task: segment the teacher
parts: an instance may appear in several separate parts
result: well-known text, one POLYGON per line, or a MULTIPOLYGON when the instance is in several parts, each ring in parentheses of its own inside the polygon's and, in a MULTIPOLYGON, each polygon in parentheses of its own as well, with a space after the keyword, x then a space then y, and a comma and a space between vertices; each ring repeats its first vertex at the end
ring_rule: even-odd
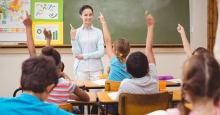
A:
POLYGON ((72 50, 74 57, 75 55, 74 67, 74 71, 75 79, 78 80, 82 81, 89 80, 95 80, 99 79, 99 77, 103 72, 103 67, 102 63, 101 58, 104 54, 104 47, 103 34, 101 30, 97 28, 92 25, 93 17, 93 8, 88 5, 84 5, 80 8, 79 13, 81 18, 83 22, 82 26, 76 29, 76 31, 72 26, 70 31, 72 50))

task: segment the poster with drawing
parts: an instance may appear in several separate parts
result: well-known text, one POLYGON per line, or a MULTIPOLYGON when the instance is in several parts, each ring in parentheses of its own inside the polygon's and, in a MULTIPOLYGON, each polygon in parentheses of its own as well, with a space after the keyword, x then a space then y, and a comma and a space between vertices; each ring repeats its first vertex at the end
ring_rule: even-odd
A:
POLYGON ((43 33, 45 27, 47 30, 47 31, 51 31, 52 37, 51 36, 51 41, 58 41, 58 35, 59 37, 58 33, 59 35, 58 30, 59 30, 58 25, 36 25, 35 27, 35 31, 36 35, 35 33, 36 37, 35 35, 36 41, 46 41, 47 39, 43 33))
POLYGON ((34 14, 34 18, 37 19, 53 19, 51 20, 56 19, 58 19, 58 14, 59 16, 58 11, 58 3, 49 3, 39 2, 35 2, 34 14))
POLYGON ((33 22, 32 27, 33 38, 36 45, 37 44, 43 45, 45 44, 47 39, 44 34, 43 32, 45 28, 47 31, 51 31, 51 42, 52 46, 54 44, 63 44, 63 22, 33 22))
POLYGON ((25 11, 28 11, 30 14, 30 0, 0 0, 0 32, 25 32, 25 27, 22 22, 23 22, 23 20, 26 16, 25 11))
POLYGON ((31 11, 32 19, 33 21, 37 21, 54 22, 62 22, 63 20, 63 0, 32 0, 31 5, 31 11))

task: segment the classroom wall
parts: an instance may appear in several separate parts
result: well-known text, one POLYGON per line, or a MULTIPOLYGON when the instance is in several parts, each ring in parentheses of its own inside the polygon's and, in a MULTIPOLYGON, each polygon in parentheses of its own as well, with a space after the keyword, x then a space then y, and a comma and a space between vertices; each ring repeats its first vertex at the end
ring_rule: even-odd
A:
MULTIPOLYGON (((27 50, 28 49, 22 48, 0 48, 0 96, 12 96, 14 90, 19 87, 19 84, 21 72, 21 62, 28 58, 29 56, 27 50)), ((194 49, 199 46, 206 47, 207 41, 207 1, 205 0, 190 0, 190 17, 191 33, 190 31, 191 41, 190 39, 192 49, 194 49)), ((160 75, 172 75, 177 78, 181 78, 181 72, 182 64, 187 57, 186 56, 184 52, 183 48, 154 48, 155 55, 158 73, 160 75)), ((74 58, 72 54, 71 55, 71 50, 69 47, 68 49, 64 48, 57 48, 57 50, 61 53, 62 57, 62 61, 64 61, 65 65, 65 72, 73 79, 74 79, 73 72, 72 74, 73 68, 74 58)), ((102 59, 102 61, 106 72, 106 68, 109 64, 109 62, 106 53, 102 59)), ((143 51, 144 53, 144 48, 133 48, 132 47, 131 52, 138 51, 143 51)), ((40 49, 37 49, 37 52, 40 53, 40 49)))

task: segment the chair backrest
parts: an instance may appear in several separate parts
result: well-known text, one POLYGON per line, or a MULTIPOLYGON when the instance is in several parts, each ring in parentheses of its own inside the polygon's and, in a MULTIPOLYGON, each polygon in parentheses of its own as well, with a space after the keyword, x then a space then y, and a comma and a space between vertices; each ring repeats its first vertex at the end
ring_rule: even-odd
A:
POLYGON ((16 97, 17 92, 21 90, 23 92, 21 87, 20 87, 13 92, 13 97, 16 97))
POLYGON ((73 109, 72 104, 68 103, 64 104, 60 104, 59 107, 60 108, 72 113, 73 111, 73 109))
POLYGON ((172 105, 172 99, 173 93, 171 92, 162 92, 164 93, 146 94, 137 94, 121 93, 119 97, 119 101, 118 106, 119 114, 122 115, 142 115, 158 110, 165 110, 171 107, 172 105))
POLYGON ((120 83, 122 82, 116 81, 106 80, 105 85, 105 91, 118 91, 118 90, 120 86, 120 83))
POLYGON ((108 74, 101 74, 99 78, 102 79, 107 79, 108 78, 108 74))

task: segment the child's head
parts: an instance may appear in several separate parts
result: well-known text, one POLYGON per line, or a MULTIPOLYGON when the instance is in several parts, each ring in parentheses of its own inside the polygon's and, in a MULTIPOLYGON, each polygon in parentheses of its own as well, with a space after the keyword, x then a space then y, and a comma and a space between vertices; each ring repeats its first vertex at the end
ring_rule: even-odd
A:
POLYGON ((120 62, 124 62, 123 61, 122 59, 127 57, 130 51, 130 43, 126 40, 122 38, 119 38, 121 39, 116 40, 113 45, 113 49, 115 54, 118 58, 120 62))
POLYGON ((82 19, 84 24, 91 24, 93 19, 93 8, 91 6, 87 5, 83 5, 80 9, 79 12, 80 16, 82 19))
POLYGON ((47 46, 42 49, 42 53, 43 55, 52 57, 55 61, 56 66, 58 75, 60 76, 61 70, 61 65, 62 67, 61 62, 61 57, 58 51, 54 49, 54 48, 50 46, 47 46))
POLYGON ((199 47, 195 49, 192 54, 193 55, 201 54, 205 53, 209 53, 209 52, 206 48, 200 47, 199 47))
POLYGON ((25 91, 31 91, 35 93, 42 93, 46 92, 47 95, 41 100, 43 101, 45 100, 52 89, 58 82, 58 75, 56 71, 55 64, 52 58, 44 56, 38 56, 36 57, 30 58, 23 62, 22 65, 21 84, 22 89, 25 91))
POLYGON ((186 111, 184 104, 184 100, 186 100, 192 103, 199 101, 202 99, 209 99, 213 100, 213 104, 217 105, 218 101, 219 103, 220 91, 220 82, 219 84, 220 78, 220 68, 218 63, 210 54, 206 53, 203 54, 195 55, 190 58, 184 63, 183 68, 183 75, 182 93, 182 102, 179 106, 180 110, 182 105, 182 111, 186 111))
POLYGON ((148 60, 145 54, 141 52, 138 51, 138 52, 131 53, 128 57, 126 61, 127 71, 130 74, 134 77, 136 78, 140 78, 146 76, 149 70, 148 61, 148 60))

